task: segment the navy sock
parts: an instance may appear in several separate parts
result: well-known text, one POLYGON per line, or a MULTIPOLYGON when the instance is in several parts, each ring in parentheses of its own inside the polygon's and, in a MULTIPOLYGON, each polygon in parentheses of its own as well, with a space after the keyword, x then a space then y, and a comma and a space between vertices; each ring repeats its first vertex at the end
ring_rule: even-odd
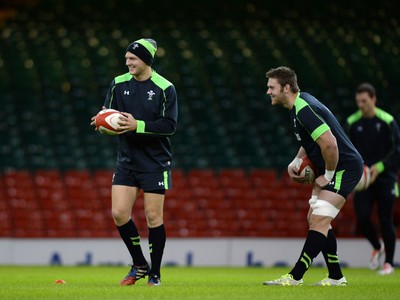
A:
POLYGON ((151 260, 151 268, 150 273, 156 275, 160 277, 160 268, 166 241, 166 234, 165 227, 163 224, 159 226, 154 228, 149 228, 149 248, 151 260))
POLYGON ((332 229, 331 228, 328 232, 327 241, 325 247, 322 251, 325 261, 326 262, 329 274, 328 277, 332 279, 336 279, 337 280, 342 278, 343 276, 341 269, 339 258, 337 254, 337 243, 336 238, 332 229))
POLYGON ((136 225, 131 218, 127 223, 121 226, 116 226, 119 232, 121 237, 129 251, 132 258, 133 264, 137 266, 143 266, 148 264, 143 254, 140 244, 140 237, 136 225))
POLYGON ((293 269, 289 272, 295 280, 300 280, 311 265, 314 259, 321 251, 325 246, 327 239, 324 234, 316 231, 310 230, 307 237, 300 256, 293 269))

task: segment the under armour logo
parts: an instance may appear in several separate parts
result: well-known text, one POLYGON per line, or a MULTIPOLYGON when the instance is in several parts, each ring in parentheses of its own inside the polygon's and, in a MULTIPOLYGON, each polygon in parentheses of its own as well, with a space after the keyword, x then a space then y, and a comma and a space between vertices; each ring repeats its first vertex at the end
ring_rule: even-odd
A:
POLYGON ((147 92, 148 96, 148 99, 146 100, 154 100, 152 98, 155 94, 153 90, 151 90, 147 92))
POLYGON ((158 182, 159 187, 160 186, 164 186, 164 182, 158 182))
POLYGON ((136 43, 132 46, 132 50, 133 50, 139 47, 140 46, 136 43))
POLYGON ((124 91, 124 95, 129 95, 129 91, 125 90, 124 91))

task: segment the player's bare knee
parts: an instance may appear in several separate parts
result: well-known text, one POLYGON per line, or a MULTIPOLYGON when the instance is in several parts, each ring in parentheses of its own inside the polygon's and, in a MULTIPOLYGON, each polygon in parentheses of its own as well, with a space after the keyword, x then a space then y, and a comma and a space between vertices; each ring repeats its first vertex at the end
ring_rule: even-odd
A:
POLYGON ((155 210, 146 210, 146 219, 148 227, 152 228, 161 225, 163 222, 163 214, 155 210))
POLYGON ((155 215, 147 215, 146 218, 148 227, 152 228, 161 225, 163 222, 163 220, 161 216, 155 215))
POLYGON ((128 222, 130 217, 129 214, 119 209, 112 209, 111 213, 114 221, 117 226, 120 226, 128 222))
POLYGON ((330 224, 333 218, 325 216, 312 215, 309 219, 309 229, 312 230, 324 233, 325 234, 327 233, 330 227, 330 224))

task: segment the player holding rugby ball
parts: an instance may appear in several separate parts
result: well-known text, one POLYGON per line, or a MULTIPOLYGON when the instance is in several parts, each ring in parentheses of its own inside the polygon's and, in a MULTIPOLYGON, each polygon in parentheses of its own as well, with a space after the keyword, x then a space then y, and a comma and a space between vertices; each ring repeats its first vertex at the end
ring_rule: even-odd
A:
POLYGON ((298 159, 306 155, 318 169, 318 175, 313 185, 311 199, 309 200, 310 208, 308 213, 309 231, 299 258, 292 270, 287 274, 275 280, 265 281, 263 285, 303 285, 303 276, 310 266, 317 255, 322 252, 328 268, 328 277, 314 284, 331 286, 347 285, 347 282, 341 271, 337 250, 336 238, 331 227, 331 223, 345 203, 346 199, 360 180, 363 170, 363 161, 360 155, 350 141, 339 123, 329 109, 311 95, 300 91, 297 81, 297 77, 294 71, 286 66, 269 70, 266 74, 268 88, 267 93, 271 98, 272 105, 279 105, 288 109, 295 136, 299 142, 300 148, 294 160, 288 166, 289 175, 294 181, 305 182, 307 179, 297 174, 298 159))
MULTIPOLYGON (((156 286, 161 284, 160 268, 166 240, 166 234, 163 218, 163 211, 165 191, 171 188, 171 165, 172 153, 169 137, 175 133, 178 114, 178 106, 176 90, 173 84, 153 70, 152 66, 157 47, 157 43, 153 39, 142 38, 130 44, 126 49, 125 58, 128 72, 113 79, 107 94, 103 109, 115 109, 123 114, 120 118, 118 132, 118 151, 112 183, 112 216, 121 237, 129 251, 133 262, 131 270, 119 285, 133 285, 137 280, 148 276, 148 285, 156 286), (140 236, 135 223, 131 217, 133 207, 138 195, 142 190, 144 194, 144 208, 149 234, 149 249, 151 261, 151 266, 146 260, 141 249, 140 236)), ((95 125, 94 116, 91 125, 95 125)))

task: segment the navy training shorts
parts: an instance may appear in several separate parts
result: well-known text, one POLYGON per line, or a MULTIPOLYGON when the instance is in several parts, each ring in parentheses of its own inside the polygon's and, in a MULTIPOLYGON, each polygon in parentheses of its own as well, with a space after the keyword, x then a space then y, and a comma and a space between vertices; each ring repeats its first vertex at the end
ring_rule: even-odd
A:
POLYGON ((362 161, 353 161, 355 162, 348 163, 336 170, 333 179, 322 189, 337 193, 341 195, 345 198, 352 192, 360 180, 363 173, 363 169, 364 165, 363 165, 362 161))
POLYGON ((121 185, 141 188, 145 192, 150 192, 163 190, 167 190, 172 188, 171 170, 167 170, 162 172, 140 172, 116 166, 114 172, 112 182, 113 185, 121 185))

